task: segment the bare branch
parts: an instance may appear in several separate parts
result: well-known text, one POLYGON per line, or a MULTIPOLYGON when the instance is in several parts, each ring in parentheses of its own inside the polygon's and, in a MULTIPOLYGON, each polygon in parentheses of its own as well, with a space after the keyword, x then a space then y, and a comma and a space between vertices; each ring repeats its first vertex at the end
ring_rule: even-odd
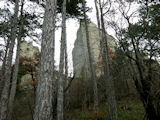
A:
POLYGON ((71 78, 69 82, 67 87, 64 89, 64 93, 66 93, 70 87, 72 82, 73 81, 75 77, 75 72, 72 78, 71 78))

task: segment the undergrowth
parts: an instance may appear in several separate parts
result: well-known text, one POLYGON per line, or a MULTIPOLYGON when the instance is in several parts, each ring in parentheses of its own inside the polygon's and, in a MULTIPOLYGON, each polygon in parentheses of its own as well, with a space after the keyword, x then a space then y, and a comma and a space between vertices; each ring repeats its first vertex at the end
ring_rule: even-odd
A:
MULTIPOLYGON (((137 100, 122 100, 117 102, 118 106, 117 104, 118 108, 118 120, 142 120, 144 115, 144 110, 143 106, 141 102, 137 100)), ((93 111, 87 110, 79 110, 79 109, 66 112, 65 113, 65 120, 107 120, 107 114, 105 105, 101 105, 101 108, 100 106, 99 111, 97 115, 95 115, 93 111), (95 119, 96 118, 98 119, 95 119)))

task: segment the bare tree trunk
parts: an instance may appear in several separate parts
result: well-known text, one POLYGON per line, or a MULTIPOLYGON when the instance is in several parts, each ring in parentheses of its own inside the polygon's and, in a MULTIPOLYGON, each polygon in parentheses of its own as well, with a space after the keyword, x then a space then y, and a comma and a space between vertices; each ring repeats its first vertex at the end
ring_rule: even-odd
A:
MULTIPOLYGON (((65 79, 64 77, 65 83, 65 88, 67 88, 69 84, 68 77, 68 61, 67 48, 67 41, 65 41, 65 52, 64 50, 65 54, 65 79)), ((68 109, 69 107, 69 89, 65 92, 64 90, 64 96, 65 108, 68 109)))
POLYGON ((101 26, 100 22, 99 13, 97 2, 97 0, 94 0, 95 4, 96 12, 97 22, 99 31, 100 33, 100 24, 101 26))
POLYGON ((38 79, 38 84, 36 92, 36 97, 34 115, 34 120, 52 120, 53 118, 53 104, 52 106, 53 100, 53 87, 54 75, 53 77, 54 69, 54 62, 55 36, 55 30, 56 24, 55 26, 56 20, 56 9, 57 1, 55 0, 47 0, 46 3, 45 13, 44 18, 42 34, 41 54, 40 67, 38 79))
POLYGON ((65 58, 64 60, 65 51, 66 35, 66 0, 63 0, 63 4, 62 17, 62 30, 61 39, 60 58, 59 69, 59 73, 58 86, 57 101, 57 120, 63 120, 63 103, 64 99, 63 96, 64 98, 63 94, 64 95, 63 91, 64 93, 63 89, 64 75, 64 62, 65 58))
POLYGON ((85 7, 85 1, 83 0, 83 11, 84 15, 85 27, 86 33, 87 45, 89 60, 90 70, 91 74, 91 78, 93 81, 93 85, 94 99, 94 109, 96 113, 98 110, 98 91, 97 87, 96 74, 93 67, 93 58, 91 57, 93 57, 91 52, 89 36, 88 25, 86 14, 85 7))
POLYGON ((6 64, 5 71, 4 76, 5 74, 5 84, 2 92, 0 104, 0 120, 6 120, 7 114, 7 107, 8 103, 9 91, 10 86, 11 70, 12 62, 13 50, 15 43, 16 35, 17 31, 18 17, 19 4, 19 0, 16 0, 15 3, 14 14, 13 23, 12 21, 11 36, 11 43, 10 43, 8 56, 6 60, 6 64))
POLYGON ((67 48, 67 44, 65 40, 65 87, 67 87, 69 83, 68 78, 68 61, 67 48))
POLYGON ((5 52, 5 54, 3 60, 2 67, 0 75, 1 77, 0 82, 2 82, 3 84, 4 80, 4 74, 5 70, 6 60, 9 48, 10 40, 9 38, 7 41, 5 52))
MULTIPOLYGON (((99 13, 98 4, 97 6, 98 1, 96 0, 94 0, 95 4, 96 12, 97 22, 99 34, 100 40, 100 46, 104 45, 102 43, 102 38, 101 40, 102 33, 100 27, 101 29, 101 25, 99 13)), ((101 57, 102 53, 102 47, 100 47, 100 53, 99 57, 101 57)), ((101 72, 102 72, 102 71, 101 70, 101 72)))
POLYGON ((109 63, 110 62, 109 59, 108 45, 107 40, 106 33, 104 25, 103 10, 101 3, 101 0, 99 0, 100 14, 101 18, 102 34, 102 40, 103 46, 101 46, 103 51, 102 52, 102 58, 104 66, 104 77, 106 81, 106 90, 107 100, 108 110, 108 114, 109 116, 108 115, 109 120, 117 119, 117 105, 115 96, 114 83, 113 79, 110 72, 109 63))
POLYGON ((21 8, 20 23, 21 23, 18 36, 17 41, 17 51, 15 63, 13 75, 12 84, 10 92, 8 107, 8 114, 7 118, 9 118, 6 120, 11 120, 12 117, 13 105, 16 92, 17 79, 18 75, 19 61, 20 47, 22 37, 23 23, 23 18, 22 20, 23 16, 23 10, 24 0, 22 0, 21 3, 21 8))
POLYGON ((65 54, 65 87, 67 87, 69 83, 68 82, 68 61, 67 48, 67 41, 65 41, 65 48, 64 46, 65 52, 64 50, 65 54))
POLYGON ((5 52, 5 54, 3 60, 2 66, 0 74, 1 79, 0 77, 0 94, 1 94, 4 84, 5 78, 4 73, 5 71, 6 61, 9 48, 10 40, 9 38, 7 41, 5 52))

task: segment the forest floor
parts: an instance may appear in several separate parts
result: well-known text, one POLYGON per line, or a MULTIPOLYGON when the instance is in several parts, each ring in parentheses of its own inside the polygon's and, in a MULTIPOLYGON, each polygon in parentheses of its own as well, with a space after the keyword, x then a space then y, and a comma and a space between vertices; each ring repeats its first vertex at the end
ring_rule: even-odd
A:
MULTIPOLYGON (((130 99, 127 98, 123 99, 122 99, 117 102, 118 110, 118 120, 142 120, 144 116, 145 113, 144 110, 142 103, 138 100, 133 99, 129 98, 130 99)), ((65 113, 65 120, 95 120, 96 117, 93 111, 88 110, 84 110, 77 109, 75 110, 70 111, 66 112, 65 113)), ((106 120, 106 109, 105 105, 101 105, 101 108, 100 106, 99 111, 97 115, 97 120, 106 120)))
MULTIPOLYGON (((122 97, 122 96, 117 100, 118 112, 118 120, 142 120, 144 116, 145 113, 144 108, 141 102, 137 97, 133 96, 128 96, 122 97)), ((33 113, 34 105, 33 107, 34 102, 33 97, 29 96, 27 96, 23 93, 19 93, 19 96, 18 93, 15 102, 15 106, 14 111, 13 120, 33 120, 32 115, 33 117, 33 113), (21 96, 22 94, 23 96, 23 97, 21 96)), ((95 120, 96 117, 97 119, 98 120, 107 120, 106 117, 107 113, 105 104, 101 103, 99 109, 98 113, 99 114, 95 115, 93 110, 84 109, 80 108, 75 109, 73 108, 67 111, 65 109, 64 114, 64 120, 95 120)))

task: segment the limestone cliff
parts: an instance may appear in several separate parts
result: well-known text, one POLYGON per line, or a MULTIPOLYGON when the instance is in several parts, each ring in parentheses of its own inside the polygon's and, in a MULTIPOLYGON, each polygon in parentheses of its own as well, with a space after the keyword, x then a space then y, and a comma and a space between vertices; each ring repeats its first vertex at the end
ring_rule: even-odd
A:
POLYGON ((35 62, 36 60, 36 63, 38 59, 37 58, 37 57, 40 53, 38 47, 34 46, 33 46, 32 42, 28 42, 24 41, 21 43, 20 50, 20 58, 24 58, 31 59, 35 62))
POLYGON ((21 77, 20 84, 19 84, 21 88, 25 89, 26 88, 32 88, 32 83, 33 85, 35 81, 36 83, 37 74, 38 70, 38 66, 40 58, 40 53, 38 47, 34 46, 33 46, 32 42, 28 42, 30 43, 24 41, 24 42, 21 43, 20 50, 20 59, 19 70, 19 74, 21 77))
MULTIPOLYGON (((81 77, 79 76, 83 74, 87 77, 89 77, 89 69, 88 52, 86 39, 85 26, 83 22, 81 22, 80 25, 80 27, 77 32, 77 38, 74 44, 74 47, 72 52, 73 60, 73 66, 76 78, 77 77, 81 77)), ((101 75, 101 70, 99 68, 99 64, 101 60, 100 49, 100 40, 99 31, 97 27, 94 23, 93 24, 92 22, 88 24, 89 34, 90 38, 90 42, 91 50, 93 58, 95 71, 96 71, 96 75, 99 76, 101 75)), ((115 51, 115 45, 116 47, 115 40, 112 36, 111 36, 107 34, 107 37, 110 50, 113 52, 115 51)))

